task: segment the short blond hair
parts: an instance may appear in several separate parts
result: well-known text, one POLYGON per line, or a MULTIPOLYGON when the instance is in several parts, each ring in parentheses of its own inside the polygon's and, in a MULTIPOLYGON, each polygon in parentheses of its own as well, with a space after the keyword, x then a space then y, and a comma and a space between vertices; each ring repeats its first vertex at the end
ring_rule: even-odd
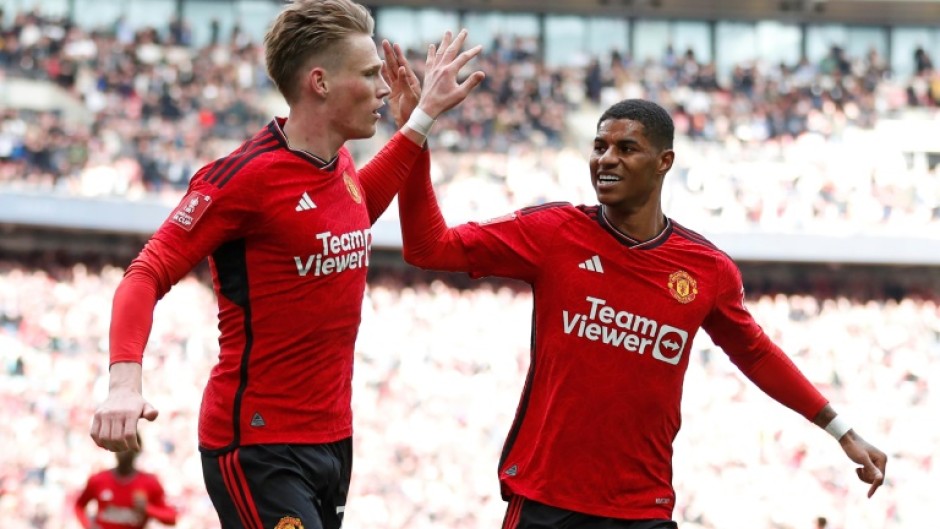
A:
POLYGON ((359 34, 373 35, 374 19, 365 7, 351 0, 295 0, 285 7, 273 22, 264 39, 266 65, 269 76, 289 104, 298 98, 298 77, 311 59, 318 56, 329 57, 330 52, 341 52, 335 49, 346 37, 359 34))

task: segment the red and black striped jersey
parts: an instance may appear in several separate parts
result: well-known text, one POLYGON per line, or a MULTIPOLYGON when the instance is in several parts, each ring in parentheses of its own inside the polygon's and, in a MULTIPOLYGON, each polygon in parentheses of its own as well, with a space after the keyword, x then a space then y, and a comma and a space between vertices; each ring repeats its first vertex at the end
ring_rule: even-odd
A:
MULTIPOLYGON (((352 435, 351 386, 354 346, 359 326, 372 238, 371 225, 388 205, 422 148, 399 134, 359 173, 345 147, 329 162, 289 147, 282 130, 283 120, 276 119, 231 154, 201 168, 191 180, 188 193, 128 269, 124 282, 143 285, 158 298, 203 259, 208 257, 219 305, 220 353, 204 392, 199 421, 199 445, 203 451, 216 452, 247 444, 332 442, 352 435)), ((117 306, 138 303, 119 287, 112 324, 111 361, 141 361, 142 348, 139 324, 127 315, 140 312, 133 306, 119 313, 117 306)))
MULTIPOLYGON (((701 327, 744 373, 772 397, 811 419, 827 402, 768 337, 744 307, 741 275, 733 260, 701 236, 668 219, 664 231, 652 240, 639 243, 609 225, 599 208, 558 203, 526 209, 490 222, 465 224, 454 229, 465 251, 471 276, 509 276, 532 284, 534 299, 533 340, 529 370, 519 405, 499 463, 499 475, 505 496, 516 494, 553 506, 600 516, 627 519, 670 519, 675 502, 672 484, 672 444, 680 428, 680 402, 693 339, 701 327)), ((403 229, 409 233, 422 231, 419 222, 403 217, 403 229)))

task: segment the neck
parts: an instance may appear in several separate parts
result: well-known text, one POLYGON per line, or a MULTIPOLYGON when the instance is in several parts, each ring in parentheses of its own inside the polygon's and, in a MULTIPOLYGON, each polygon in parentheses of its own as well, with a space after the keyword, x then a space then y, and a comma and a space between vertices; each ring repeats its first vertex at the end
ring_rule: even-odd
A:
POLYGON ((291 108, 283 131, 288 141, 288 145, 291 149, 305 151, 327 161, 332 159, 344 143, 344 139, 334 132, 328 127, 324 127, 324 112, 315 112, 302 106, 291 108))
POLYGON ((125 477, 132 476, 137 470, 132 466, 127 466, 119 465, 114 468, 115 472, 118 476, 125 477))
POLYGON ((643 242, 650 240, 662 233, 666 226, 666 221, 661 209, 658 205, 654 210, 649 212, 640 210, 627 212, 620 212, 606 206, 601 205, 601 211, 608 222, 622 233, 638 241, 643 242))

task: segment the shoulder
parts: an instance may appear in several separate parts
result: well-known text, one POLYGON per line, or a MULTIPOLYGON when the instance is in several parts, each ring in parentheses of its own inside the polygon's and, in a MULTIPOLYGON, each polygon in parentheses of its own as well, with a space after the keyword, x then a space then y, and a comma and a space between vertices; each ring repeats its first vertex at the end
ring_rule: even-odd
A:
POLYGON ((731 257, 706 237, 670 219, 672 226, 672 234, 689 247, 690 250, 713 259, 719 271, 736 275, 740 274, 737 265, 731 257))
POLYGON ((291 154, 286 148, 282 138, 271 125, 268 125, 232 152, 209 163, 199 169, 193 177, 191 183, 191 188, 198 189, 219 189, 237 187, 252 183, 261 172, 260 170, 291 154))
POLYGON ((704 236, 686 227, 671 219, 673 234, 699 250, 704 253, 713 254, 717 257, 722 256, 724 258, 731 259, 719 247, 704 236))
POLYGON ((150 472, 138 470, 137 478, 140 482, 145 483, 149 485, 153 485, 160 486, 160 481, 156 474, 150 472))
POLYGON ((569 202, 552 202, 519 209, 511 213, 501 216, 477 222, 471 222, 472 225, 487 226, 501 224, 511 221, 522 224, 557 224, 567 218, 571 218, 572 213, 576 213, 575 209, 569 202))

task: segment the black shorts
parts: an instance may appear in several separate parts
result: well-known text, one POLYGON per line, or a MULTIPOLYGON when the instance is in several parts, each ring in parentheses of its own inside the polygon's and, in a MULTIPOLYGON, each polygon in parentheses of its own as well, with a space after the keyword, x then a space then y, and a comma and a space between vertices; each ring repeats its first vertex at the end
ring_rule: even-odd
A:
POLYGON ((203 474, 209 495, 218 514, 223 529, 335 529, 341 527, 350 482, 352 462, 352 438, 331 443, 315 445, 261 445, 245 446, 220 455, 202 455, 203 474))
POLYGON ((633 529, 677 529, 677 524, 671 520, 627 520, 594 516, 554 507, 526 499, 520 496, 514 496, 510 500, 502 525, 502 529, 633 529))

